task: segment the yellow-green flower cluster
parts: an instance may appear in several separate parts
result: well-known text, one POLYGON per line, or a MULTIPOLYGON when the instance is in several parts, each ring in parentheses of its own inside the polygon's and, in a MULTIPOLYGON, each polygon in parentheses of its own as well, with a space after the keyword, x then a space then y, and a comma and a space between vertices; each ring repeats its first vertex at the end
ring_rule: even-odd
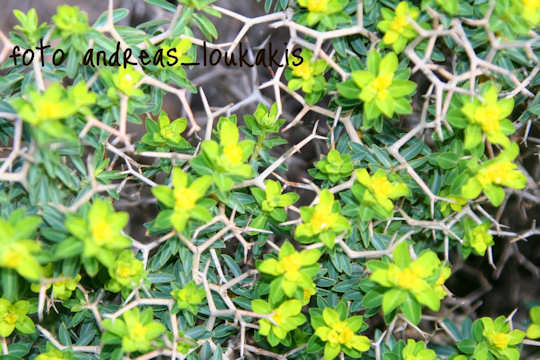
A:
POLYGON ((146 277, 146 272, 144 268, 144 265, 140 260, 136 259, 131 250, 123 250, 119 255, 110 269, 109 267, 109 275, 112 277, 106 285, 106 289, 113 292, 118 292, 122 290, 131 290, 140 284, 141 280, 146 277))
POLYGON ((277 260, 272 258, 263 261, 256 267, 260 272, 277 277, 273 281, 281 288, 288 297, 293 297, 298 288, 302 290, 299 298, 304 299, 304 290, 314 294, 315 288, 312 278, 318 273, 320 265, 317 262, 321 255, 320 251, 316 249, 296 251, 291 243, 286 241, 281 247, 277 260))
POLYGON ((217 124, 219 143, 213 140, 207 140, 203 141, 201 147, 202 155, 192 160, 191 164, 198 173, 206 175, 209 167, 214 170, 214 182, 222 192, 230 190, 233 186, 236 179, 242 179, 249 178, 253 173, 253 168, 247 161, 252 154, 255 143, 251 140, 244 140, 240 141, 236 115, 228 117, 221 117, 217 124))
POLYGON ((394 263, 387 263, 379 261, 370 261, 366 264, 372 272, 370 279, 388 289, 383 296, 382 307, 384 314, 389 314, 399 307, 407 318, 415 324, 419 322, 421 313, 420 303, 435 311, 439 311, 440 301, 447 295, 443 285, 450 274, 450 268, 442 265, 436 254, 430 250, 423 251, 415 260, 411 259, 407 242, 400 242, 393 250, 394 263))
POLYGON ((462 114, 465 115, 466 121, 461 120, 458 116, 453 116, 449 118, 451 124, 456 127, 465 129, 465 149, 472 149, 480 145, 483 141, 482 135, 484 134, 487 140, 495 144, 499 144, 506 148, 510 145, 510 141, 507 136, 513 133, 515 129, 511 121, 507 118, 512 112, 514 102, 512 98, 498 100, 498 92, 494 85, 489 84, 483 87, 481 94, 482 100, 476 97, 465 101, 461 109, 462 114))
POLYGON ((364 103, 364 111, 363 115, 364 123, 369 124, 369 121, 378 117, 382 114, 390 118, 395 114, 410 114, 412 110, 408 96, 416 90, 416 83, 408 80, 409 72, 398 70, 398 59, 396 53, 390 52, 382 58, 380 54, 376 50, 372 50, 368 55, 366 64, 367 70, 356 70, 351 73, 352 81, 348 81, 338 84, 337 88, 340 94, 346 98, 351 99, 361 99, 364 103))
POLYGON ((118 90, 125 95, 129 97, 143 97, 144 95, 143 91, 138 87, 140 81, 143 77, 143 75, 131 66, 119 68, 117 72, 111 76, 112 81, 115 88, 109 89, 108 96, 114 97, 115 93, 114 90, 118 90))
POLYGON ((348 4, 349 0, 298 0, 298 4, 303 8, 307 10, 307 13, 300 20, 300 22, 305 23, 309 26, 314 26, 321 22, 322 28, 332 30, 339 24, 349 22, 350 20, 343 10, 348 4))
POLYGON ((326 307, 322 313, 322 321, 312 318, 312 325, 315 330, 315 335, 321 339, 325 343, 324 350, 324 360, 331 360, 338 356, 341 351, 354 358, 360 357, 362 352, 369 350, 371 343, 369 339, 365 336, 355 334, 362 328, 364 324, 362 316, 354 316, 346 318, 336 310, 326 307))
POLYGON ((379 169, 371 176, 366 169, 361 169, 356 171, 356 181, 351 190, 356 198, 360 203, 359 211, 359 215, 362 220, 368 221, 374 218, 382 220, 390 218, 393 215, 394 205, 392 201, 401 197, 409 195, 410 191, 406 185, 399 180, 391 181, 383 169, 379 169))
POLYGON ((0 335, 4 338, 8 337, 16 329, 23 334, 32 334, 35 330, 35 326, 32 320, 27 315, 30 308, 30 304, 28 301, 22 300, 12 303, 6 299, 0 297, 0 335))
POLYGON ((320 99, 326 90, 327 84, 324 76, 327 66, 326 60, 320 59, 313 60, 313 53, 307 49, 302 49, 300 56, 302 60, 301 62, 292 56, 289 58, 289 67, 286 71, 285 75, 288 82, 288 87, 294 91, 301 89, 306 95, 306 102, 309 104, 314 104, 320 99))
POLYGON ((428 349, 423 341, 416 341, 412 339, 408 339, 406 345, 402 351, 402 356, 403 360, 433 360, 438 359, 434 350, 428 349))
POLYGON ((519 351, 515 346, 521 343, 525 335, 523 331, 515 329, 510 331, 510 326, 504 317, 505 316, 500 316, 493 321, 491 318, 485 317, 480 319, 483 328, 482 333, 483 336, 487 341, 489 351, 494 354, 496 358, 511 359, 519 359, 519 351))
POLYGON ((157 150, 165 149, 169 146, 173 148, 184 149, 189 148, 190 144, 180 135, 187 129, 187 118, 179 118, 172 121, 171 120, 165 111, 161 111, 157 122, 148 117, 145 122, 147 133, 142 137, 141 142, 152 146, 157 150))
POLYGON ((484 222, 480 224, 476 224, 475 222, 468 218, 464 220, 465 236, 463 246, 471 248, 477 255, 484 256, 486 249, 494 244, 492 235, 489 232, 490 222, 484 222))
POLYGON ((381 8, 381 14, 384 19, 377 24, 377 28, 385 33, 385 35, 382 40, 385 45, 391 45, 393 49, 396 53, 400 53, 405 47, 410 40, 416 37, 417 33, 413 26, 409 22, 408 18, 417 21, 419 14, 419 9, 411 5, 407 1, 402 1, 397 6, 394 12, 386 8, 381 8))
POLYGON ((184 288, 171 291, 171 295, 176 301, 176 306, 180 309, 186 309, 194 315, 196 315, 198 311, 198 305, 202 303, 206 296, 205 290, 196 286, 196 285, 193 281, 189 281, 184 288))
POLYGON ((38 216, 25 216, 24 210, 17 210, 12 213, 8 219, 4 219, 0 218, 0 267, 15 270, 22 276, 30 280, 39 280, 43 272, 43 270, 36 256, 41 249, 40 243, 31 238, 42 221, 38 216))
POLYGON ((334 195, 328 190, 324 188, 319 195, 319 202, 313 207, 301 207, 300 212, 303 223, 297 226, 295 232, 295 237, 297 241, 304 243, 312 243, 318 240, 322 242, 329 248, 333 248, 336 236, 340 233, 348 230, 350 227, 349 221, 344 216, 340 215, 340 206, 339 201, 334 201, 334 195))
POLYGON ((289 332, 306 322, 305 316, 301 313, 302 303, 300 300, 294 299, 285 301, 275 308, 274 308, 267 302, 261 299, 256 299, 251 302, 253 312, 264 315, 269 315, 273 322, 272 322, 267 318, 260 318, 258 322, 259 324, 259 333, 264 336, 266 336, 270 345, 275 346, 286 337, 289 332))
POLYGON ((519 148, 517 144, 513 143, 497 156, 479 165, 476 165, 473 171, 474 175, 470 177, 461 190, 463 198, 470 199, 474 199, 483 192, 494 206, 498 206, 503 202, 505 195, 504 190, 502 186, 518 189, 522 189, 526 186, 527 180, 525 176, 512 161, 519 154, 519 148))
POLYGON ((102 324, 104 329, 108 332, 116 336, 121 338, 121 342, 122 350, 127 353, 139 351, 144 352, 152 349, 155 343, 155 339, 165 332, 166 328, 160 323, 153 320, 153 312, 152 308, 147 308, 141 313, 137 307, 127 311, 123 314, 121 319, 116 319, 113 321, 110 319, 105 319, 102 324))
POLYGON ((89 30, 88 21, 88 15, 84 12, 80 12, 78 6, 61 5, 57 7, 57 12, 52 18, 62 37, 67 37, 73 35, 78 35, 86 32, 89 30))
POLYGON ((283 222, 287 219, 286 208, 295 203, 299 199, 299 195, 293 192, 282 194, 281 186, 279 182, 271 180, 265 180, 265 189, 264 191, 258 188, 250 188, 250 190, 258 204, 260 205, 262 212, 250 223, 250 227, 258 229, 264 228, 270 218, 274 220, 274 221, 283 222))
POLYGON ((60 138, 73 137, 73 131, 64 126, 64 124, 60 121, 78 113, 89 114, 88 106, 94 104, 97 99, 97 94, 88 92, 85 82, 81 81, 65 90, 59 83, 52 83, 43 93, 33 90, 29 90, 28 95, 28 99, 18 98, 13 99, 11 103, 21 118, 26 122, 41 130, 51 136, 60 138))
POLYGON ((190 182, 188 174, 179 168, 174 168, 172 172, 172 182, 173 188, 163 185, 159 185, 152 188, 152 192, 157 199, 168 207, 173 208, 172 212, 166 213, 170 218, 170 222, 176 231, 183 232, 190 217, 204 222, 209 221, 212 217, 208 209, 202 205, 203 199, 212 182, 211 176, 202 176, 190 182))
POLYGON ((331 149, 326 157, 324 157, 314 165, 316 169, 312 171, 308 170, 312 176, 317 179, 328 179, 331 183, 335 183, 342 179, 350 177, 354 169, 354 166, 351 160, 351 156, 347 154, 341 154, 335 149, 331 149))
POLYGON ((65 227, 83 244, 82 259, 88 273, 92 276, 96 274, 98 270, 97 265, 93 262, 97 260, 110 270, 113 267, 115 260, 122 250, 129 248, 131 245, 131 239, 122 233, 122 230, 127 224, 129 217, 126 212, 115 212, 113 207, 110 201, 98 199, 91 206, 87 216, 84 218, 78 215, 70 215, 66 218, 65 227))

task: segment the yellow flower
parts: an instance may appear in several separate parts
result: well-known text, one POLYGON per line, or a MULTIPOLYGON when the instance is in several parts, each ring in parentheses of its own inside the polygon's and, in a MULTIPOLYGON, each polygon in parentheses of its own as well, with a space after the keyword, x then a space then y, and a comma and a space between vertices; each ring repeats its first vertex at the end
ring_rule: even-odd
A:
POLYGON ((237 143, 231 143, 224 147, 224 154, 225 156, 231 163, 236 164, 242 163, 243 155, 242 149, 238 145, 237 143))
POLYGON ((301 64, 293 66, 292 67, 292 73, 297 77, 299 77, 305 80, 310 79, 313 75, 313 69, 309 60, 308 59, 304 59, 301 64))
POLYGON ((395 13, 385 7, 381 9, 383 20, 377 24, 378 29, 384 32, 383 43, 387 45, 392 45, 394 50, 398 53, 402 51, 408 41, 416 36, 416 32, 413 26, 409 23, 408 18, 415 20, 417 20, 419 13, 418 8, 408 5, 410 4, 402 0, 395 9, 395 13))
POLYGON ((353 193, 363 206, 368 206, 377 212, 377 216, 387 218, 392 215, 394 206, 392 200, 408 195, 410 192, 406 184, 399 182, 390 182, 384 170, 380 169, 376 171, 373 175, 369 174, 366 169, 361 169, 356 171, 356 180, 360 184, 353 186, 353 193))
POLYGON ((283 270, 286 278, 289 280, 294 281, 298 279, 299 275, 299 270, 302 264, 302 260, 300 254, 301 253, 296 252, 286 256, 280 260, 279 265, 283 270))
POLYGON ((400 271, 397 275, 397 284, 402 288, 408 290, 414 289, 414 288, 418 287, 419 283, 421 279, 409 268, 404 268, 404 269, 400 271))
POLYGON ((403 15, 399 16, 397 16, 391 21, 390 26, 391 29, 399 33, 403 33, 404 29, 408 24, 407 17, 403 15))
POLYGON ((325 342, 324 358, 328 360, 334 359, 339 353, 345 349, 353 349, 360 352, 364 352, 370 349, 370 341, 366 336, 354 334, 361 329, 364 324, 363 320, 361 316, 353 316, 348 318, 344 318, 345 315, 331 308, 326 307, 322 313, 321 320, 324 321, 324 325, 318 326, 315 330, 315 335, 325 342))
POLYGON ((522 14, 523 18, 533 25, 537 25, 540 21, 540 0, 521 0, 522 6, 523 4, 522 14))
POLYGON ((194 208, 201 195, 197 193, 193 190, 187 187, 181 188, 175 188, 174 192, 176 209, 190 210, 194 208))
POLYGON ((275 324, 281 325, 283 321, 283 315, 280 309, 278 308, 276 309, 275 309, 274 313, 272 317, 272 319, 277 323, 275 324))
POLYGON ((478 179, 482 185, 485 185, 493 183, 499 185, 503 184, 509 179, 513 178, 513 171, 517 169, 517 165, 513 163, 509 162, 496 162, 487 166, 479 171, 478 175, 478 179))
POLYGON ((325 12, 327 9, 328 4, 328 0, 308 0, 307 3, 307 7, 309 12, 325 12))
POLYGON ((374 193, 376 197, 387 197, 389 194, 391 190, 392 184, 390 183, 386 177, 380 177, 376 178, 373 178, 371 185, 373 192, 374 193))
POLYGON ((387 98, 388 94, 388 88, 391 86, 393 78, 393 74, 383 73, 379 75, 373 80, 373 84, 372 84, 375 89, 377 93, 376 97, 381 100, 385 100, 387 98))
POLYGON ((481 125, 484 132, 497 131, 499 130, 499 122, 501 118, 501 114, 502 112, 500 108, 501 107, 496 104, 491 104, 481 105, 475 110, 474 117, 477 122, 481 125))
POLYGON ((320 208, 316 208, 316 209, 310 221, 314 234, 318 234, 328 228, 330 228, 334 225, 337 220, 338 214, 336 213, 330 213, 330 209, 320 208))
POLYGON ((107 239, 111 236, 112 231, 110 226, 106 219, 102 219, 96 223, 91 227, 91 230, 93 238, 98 245, 100 245, 104 244, 107 239))
POLYGON ((260 272, 272 275, 276 277, 275 281, 279 282, 284 292, 290 297, 295 293, 297 289, 308 290, 307 294, 304 290, 304 296, 315 293, 315 288, 312 279, 318 272, 319 266, 317 262, 322 254, 316 249, 304 250, 300 252, 296 251, 290 242, 286 241, 281 247, 279 254, 278 259, 273 258, 267 259, 258 264, 257 268, 260 272))
POLYGON ((512 113, 514 102, 512 98, 498 100, 498 91, 496 87, 491 84, 482 87, 482 101, 477 98, 465 101, 460 111, 467 117, 468 125, 453 124, 458 127, 465 127, 465 149, 471 149, 479 145, 483 141, 481 134, 485 134, 488 141, 492 143, 501 145, 506 148, 510 142, 507 136, 513 133, 515 129, 513 124, 507 117, 512 113))
POLYGON ((346 344, 350 342, 354 336, 354 332, 350 328, 345 321, 340 321, 331 326, 331 330, 328 336, 329 342, 333 344, 346 344))
POLYGON ((506 349, 508 345, 509 341, 508 334, 506 334, 501 332, 497 332, 492 335, 492 336, 490 340, 496 347, 502 350, 506 349))

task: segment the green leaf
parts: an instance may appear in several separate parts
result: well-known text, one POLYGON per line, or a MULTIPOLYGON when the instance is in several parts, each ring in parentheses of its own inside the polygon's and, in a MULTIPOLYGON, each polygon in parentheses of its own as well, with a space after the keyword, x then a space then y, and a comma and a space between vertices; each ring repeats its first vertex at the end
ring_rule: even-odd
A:
POLYGON ((392 312, 396 308, 405 300, 406 294, 403 290, 399 289, 391 289, 384 294, 382 303, 383 307, 383 313, 388 314, 392 312))
MULTIPOLYGON (((337 84, 337 89, 340 95, 341 95, 348 99, 357 99, 360 92, 358 88, 352 80, 347 80, 347 81, 340 83, 337 84)), ((290 87, 290 83, 289 81, 289 85, 290 87)))
POLYGON ((151 5, 157 6, 161 8, 170 12, 175 12, 176 10, 176 6, 165 0, 143 0, 147 3, 151 5))
POLYGON ((403 268, 409 265, 411 261, 411 258, 409 252, 409 246, 407 242, 403 241, 396 245, 392 253, 394 261, 399 268, 403 268))
POLYGON ((73 237, 70 237, 59 244, 56 248, 54 252, 55 259, 64 259, 73 257, 78 255, 82 253, 84 248, 83 242, 73 237))
POLYGON ((421 316, 421 306, 409 293, 405 299, 405 301, 401 304, 400 308, 404 315, 412 324, 416 325, 420 322, 421 316))

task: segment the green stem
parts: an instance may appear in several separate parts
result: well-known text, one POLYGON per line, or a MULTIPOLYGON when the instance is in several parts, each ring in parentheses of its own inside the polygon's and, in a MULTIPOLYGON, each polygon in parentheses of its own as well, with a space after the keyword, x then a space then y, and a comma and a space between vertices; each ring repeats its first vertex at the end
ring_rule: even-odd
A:
POLYGON ((17 298, 18 286, 18 276, 14 270, 10 269, 3 269, 1 273, 1 281, 3 293, 3 297, 13 303, 17 298))
POLYGON ((263 144, 265 137, 264 135, 259 135, 257 141, 256 146, 255 144, 254 152, 251 159, 252 161, 256 161, 261 150, 262 150, 263 144))

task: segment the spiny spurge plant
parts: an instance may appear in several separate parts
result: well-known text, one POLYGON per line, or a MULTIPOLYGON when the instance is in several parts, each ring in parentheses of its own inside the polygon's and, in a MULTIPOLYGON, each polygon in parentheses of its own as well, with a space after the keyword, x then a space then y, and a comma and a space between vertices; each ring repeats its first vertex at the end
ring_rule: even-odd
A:
POLYGON ((141 281, 147 276, 144 268, 144 264, 139 260, 135 258, 131 250, 123 250, 118 256, 113 264, 109 269, 109 275, 111 276, 111 280, 106 285, 106 289, 112 292, 117 292, 121 291, 126 292, 131 290, 139 285, 141 281))
POLYGON ((108 95, 114 99, 118 95, 118 91, 122 94, 128 97, 143 97, 144 93, 138 86, 139 81, 143 78, 143 75, 139 72, 132 66, 128 66, 124 68, 119 68, 116 73, 106 73, 110 78, 114 87, 109 88, 108 95))
POLYGON ((520 344, 525 334, 523 331, 515 329, 510 331, 510 326, 504 317, 505 316, 500 316, 494 320, 490 318, 486 317, 479 319, 482 327, 482 339, 480 343, 475 349, 473 355, 476 358, 487 358, 492 357, 496 359, 515 360, 519 359, 519 351, 516 346, 516 345, 520 344))
POLYGON ((252 140, 240 140, 240 136, 235 115, 228 117, 221 117, 218 122, 217 127, 217 131, 219 143, 213 140, 204 140, 201 145, 202 153, 192 163, 196 171, 202 175, 213 175, 213 181, 220 190, 224 192, 229 190, 240 180, 248 178, 253 174, 253 168, 247 162, 252 153, 255 145, 252 140))
MULTIPOLYGON (((489 27, 494 33, 502 37, 512 39, 520 35, 525 35, 540 24, 540 6, 536 0, 502 0, 495 3, 493 14, 489 19, 489 27)), ((484 5, 483 8, 486 12, 490 9, 484 5)))
POLYGON ((86 12, 81 12, 77 6, 61 5, 57 9, 57 13, 52 18, 59 32, 60 37, 67 37, 79 35, 84 33, 89 30, 88 19, 86 12))
POLYGON ((501 145, 507 148, 510 144, 510 140, 506 137, 515 131, 514 126, 511 121, 507 118, 512 112, 514 105, 514 99, 508 98, 498 100, 498 92, 496 87, 492 84, 487 84, 482 86, 481 93, 483 99, 462 97, 463 104, 459 110, 449 114, 449 120, 452 125, 458 128, 464 128, 465 143, 464 144, 466 149, 472 149, 483 144, 483 136, 492 143, 501 145))
MULTIPOLYGON (((202 0, 148 0, 117 3, 34 1, 36 9, 14 10, 15 29, 3 20, 0 39, 0 358, 8 360, 235 359, 515 360, 535 357, 540 317, 533 292, 537 267, 538 159, 538 128, 538 0, 348 0, 260 0, 249 2, 202 0)), ((27 2, 4 1, 0 17, 27 2)))
POLYGON ((348 23, 351 21, 347 13, 343 11, 348 4, 350 0, 298 0, 298 4, 304 11, 300 13, 299 22, 304 23, 311 27, 319 24, 318 29, 323 30, 333 30, 339 25, 348 23))
POLYGON ((69 349, 63 351, 56 348, 52 344, 48 343, 47 344, 46 351, 38 355, 35 359, 36 360, 72 360, 77 359, 77 358, 73 356, 73 352, 69 349))
POLYGON ((206 297, 205 290, 196 286, 196 285, 192 280, 181 289, 176 289, 171 292, 171 296, 176 300, 176 305, 180 310, 185 309, 190 312, 194 315, 196 315, 198 311, 198 305, 202 303, 206 297))
POLYGON ((20 31, 25 37, 29 45, 36 45, 39 40, 45 33, 47 28, 47 24, 43 23, 39 24, 37 12, 35 8, 30 8, 26 14, 18 9, 13 9, 13 14, 17 19, 20 23, 20 25, 15 25, 13 29, 20 31))
POLYGON ((80 82, 66 90, 59 83, 53 83, 42 93, 31 89, 28 94, 28 99, 20 98, 13 99, 12 105, 23 120, 33 125, 36 129, 56 138, 72 139, 76 137, 72 130, 65 126, 62 120, 78 113, 89 114, 87 106, 94 104, 97 98, 96 94, 88 92, 84 82, 80 82))
POLYGON ((434 350, 428 349, 426 348, 426 344, 422 341, 416 341, 408 338, 406 346, 402 349, 402 360, 434 360, 438 359, 434 350))
POLYGON ((149 149, 163 151, 189 149, 191 146, 181 134, 187 129, 187 118, 179 118, 172 121, 164 110, 159 115, 157 122, 150 118, 147 118, 145 122, 147 133, 141 138, 141 149, 149 149))
POLYGON ((269 109, 264 104, 260 103, 253 114, 246 114, 244 118, 246 125, 252 134, 265 139, 268 134, 279 132, 280 127, 282 126, 286 119, 279 119, 278 114, 277 103, 272 104, 269 109))

